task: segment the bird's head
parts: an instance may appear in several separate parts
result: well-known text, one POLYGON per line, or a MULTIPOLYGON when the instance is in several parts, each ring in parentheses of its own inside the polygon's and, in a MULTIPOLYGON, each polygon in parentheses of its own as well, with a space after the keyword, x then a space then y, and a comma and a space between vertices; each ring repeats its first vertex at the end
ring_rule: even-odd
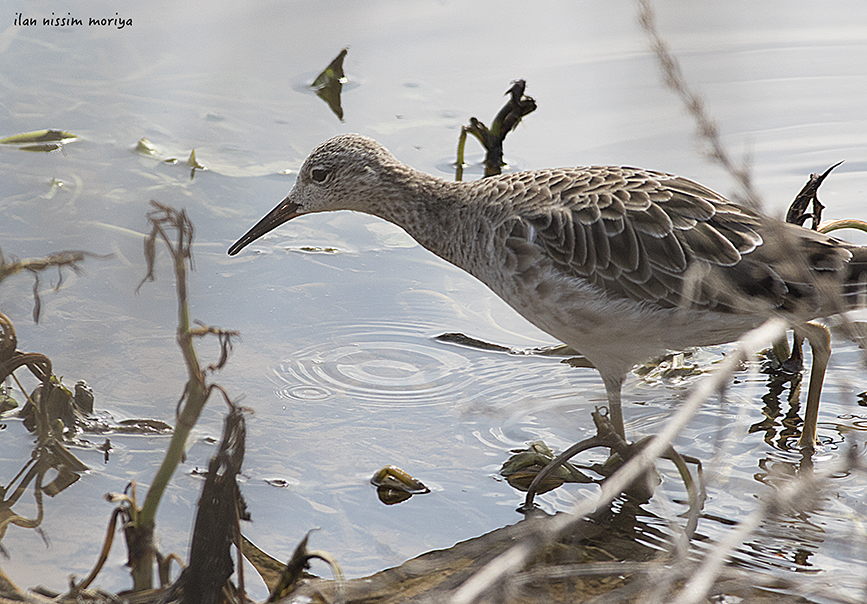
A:
POLYGON ((249 244, 287 221, 303 214, 341 210, 371 211, 371 204, 375 202, 377 186, 380 181, 384 166, 398 162, 387 149, 372 139, 356 134, 347 134, 334 137, 316 147, 302 165, 294 186, 286 198, 229 248, 228 255, 235 255, 249 244))

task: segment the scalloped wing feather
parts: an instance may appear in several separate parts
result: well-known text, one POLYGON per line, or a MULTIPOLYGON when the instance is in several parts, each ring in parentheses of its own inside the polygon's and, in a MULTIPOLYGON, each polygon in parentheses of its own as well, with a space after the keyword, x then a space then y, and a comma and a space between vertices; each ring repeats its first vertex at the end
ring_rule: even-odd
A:
MULTIPOLYGON (((542 249, 561 273, 595 284, 609 296, 667 308, 683 305, 729 312, 752 312, 756 305, 792 312, 800 305, 817 306, 816 276, 842 280, 841 272, 851 255, 845 245, 827 236, 765 218, 731 202, 706 187, 685 178, 636 168, 593 167, 589 168, 546 170, 496 177, 498 184, 493 196, 507 207, 512 221, 510 239, 513 245, 519 238, 542 249), (515 183, 502 187, 519 177, 523 195, 514 195, 515 183), (781 258, 806 258, 806 262, 781 262, 781 258), (691 273, 691 268, 700 265, 703 270, 691 273), (767 244, 769 232, 775 243, 767 244)), ((490 193, 492 185, 484 180, 477 185, 490 193)))

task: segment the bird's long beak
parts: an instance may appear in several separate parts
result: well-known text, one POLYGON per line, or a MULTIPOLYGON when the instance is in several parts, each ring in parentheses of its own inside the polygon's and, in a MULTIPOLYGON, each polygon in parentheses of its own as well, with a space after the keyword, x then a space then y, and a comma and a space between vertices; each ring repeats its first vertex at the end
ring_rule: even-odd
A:
POLYGON ((289 196, 277 206, 256 224, 244 235, 228 249, 228 254, 231 256, 235 255, 250 243, 284 223, 299 215, 297 203, 289 201, 289 196))

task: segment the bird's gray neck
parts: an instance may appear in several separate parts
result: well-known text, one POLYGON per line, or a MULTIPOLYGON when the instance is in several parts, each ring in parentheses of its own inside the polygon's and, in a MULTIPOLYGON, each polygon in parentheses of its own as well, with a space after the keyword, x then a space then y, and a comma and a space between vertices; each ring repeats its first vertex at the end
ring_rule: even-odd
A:
POLYGON ((475 250, 474 242, 464 241, 469 230, 466 222, 472 214, 472 198, 465 183, 449 182, 416 170, 401 163, 400 166, 387 171, 381 197, 369 206, 369 212, 401 227, 421 245, 442 258, 467 270, 467 260, 475 250))

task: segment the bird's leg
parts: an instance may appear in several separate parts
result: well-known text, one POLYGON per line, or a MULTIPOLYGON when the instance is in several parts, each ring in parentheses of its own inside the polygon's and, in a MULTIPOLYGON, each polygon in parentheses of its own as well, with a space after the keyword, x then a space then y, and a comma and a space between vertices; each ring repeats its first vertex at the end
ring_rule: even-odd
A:
POLYGON ((793 330, 793 342, 791 354, 789 355, 787 359, 781 361, 781 366, 783 370, 793 373, 798 373, 803 367, 803 357, 802 348, 805 335, 797 328, 793 330))
POLYGON ((603 376, 608 402, 609 420, 616 433, 622 438, 626 440, 625 430, 621 404, 621 389, 625 376, 603 376))
POLYGON ((818 417, 818 411, 824 377, 830 355, 830 332, 826 326, 810 322, 798 327, 799 331, 810 343, 813 357, 803 426, 799 445, 803 448, 813 449, 816 439, 816 433, 818 417))

